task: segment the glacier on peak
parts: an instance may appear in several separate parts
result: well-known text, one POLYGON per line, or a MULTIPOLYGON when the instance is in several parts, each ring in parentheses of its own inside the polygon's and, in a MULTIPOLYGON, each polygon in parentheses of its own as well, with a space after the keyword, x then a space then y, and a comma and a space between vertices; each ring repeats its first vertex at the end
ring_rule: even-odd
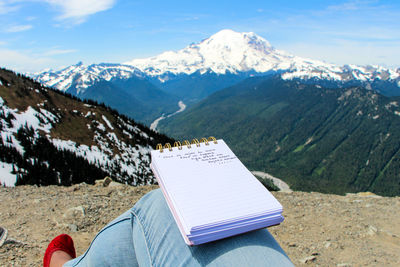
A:
POLYGON ((193 43, 179 51, 167 51, 152 57, 132 60, 121 64, 111 64, 103 63, 86 66, 81 62, 56 72, 48 71, 33 75, 34 78, 48 86, 64 91, 72 87, 76 88, 77 94, 97 81, 104 80, 109 81, 115 78, 126 79, 133 76, 144 77, 153 77, 164 83, 179 75, 184 75, 214 73, 218 75, 245 73, 249 72, 262 74, 274 72, 281 73, 282 79, 319 79, 343 82, 355 80, 362 82, 370 82, 376 80, 390 80, 400 87, 400 69, 393 70, 378 66, 364 66, 348 65, 340 66, 316 60, 299 57, 275 48, 265 39, 252 32, 238 32, 228 29, 224 29, 197 43, 193 43))
POLYGON ((282 61, 286 54, 275 49, 264 39, 251 32, 247 33, 240 33, 229 30, 222 30, 197 44, 193 44, 179 51, 167 51, 157 56, 143 59, 135 59, 124 64, 135 66, 150 76, 157 76, 165 73, 180 74, 191 74, 198 71, 203 74, 210 70, 215 73, 219 74, 243 72, 253 70, 257 72, 266 72, 282 61))
MULTIPOLYGON (((366 66, 346 65, 342 67, 332 64, 316 60, 298 57, 281 50, 276 49, 265 39, 252 32, 245 32, 241 33, 226 29, 220 31, 199 43, 191 45, 178 51, 168 51, 153 57, 141 59, 136 59, 123 63, 134 66, 150 76, 158 76, 172 74, 176 75, 181 74, 185 74, 189 75, 199 71, 201 75, 210 71, 218 74, 235 73, 253 71, 259 73, 264 73, 272 71, 277 72, 283 72, 282 78, 287 79, 299 78, 302 79, 324 79, 340 81, 348 81, 354 79, 362 81, 368 81, 376 79, 380 79, 385 80, 389 79, 393 80, 400 79, 400 72, 388 69, 378 66, 366 66)), ((162 80, 168 80, 168 79, 162 76, 162 80)))

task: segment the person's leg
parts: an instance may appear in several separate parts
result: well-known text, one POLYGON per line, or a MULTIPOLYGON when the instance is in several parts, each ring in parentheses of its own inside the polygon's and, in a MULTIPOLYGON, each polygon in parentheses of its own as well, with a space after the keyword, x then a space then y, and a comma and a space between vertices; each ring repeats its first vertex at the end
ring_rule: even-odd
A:
POLYGON ((228 238, 196 246, 188 246, 183 239, 168 207, 160 189, 151 192, 146 195, 133 207, 132 211, 134 215, 133 226, 133 242, 137 260, 140 266, 293 266, 289 258, 281 248, 277 242, 266 229, 259 230, 228 238))
POLYGON ((85 254, 64 264, 65 267, 74 266, 194 266, 293 266, 288 257, 276 241, 266 229, 260 230, 205 244, 191 247, 185 243, 159 188, 147 194, 138 201, 133 208, 122 215, 105 227, 96 237, 85 254))
POLYGON ((61 250, 60 250, 53 252, 49 266, 50 267, 59 267, 63 266, 63 264, 72 259, 73 259, 69 254, 61 250))
POLYGON ((63 267, 78 266, 133 266, 131 267, 139 266, 136 260, 134 246, 133 248, 132 233, 132 214, 131 210, 129 210, 111 222, 98 233, 87 250, 84 254, 64 264, 63 267))

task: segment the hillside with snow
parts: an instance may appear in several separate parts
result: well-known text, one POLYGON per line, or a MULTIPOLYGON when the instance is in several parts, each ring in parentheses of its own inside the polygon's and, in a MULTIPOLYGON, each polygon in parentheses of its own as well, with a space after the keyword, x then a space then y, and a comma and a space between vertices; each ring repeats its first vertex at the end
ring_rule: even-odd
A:
POLYGON ((149 166, 150 162, 149 151, 153 149, 157 143, 163 143, 171 139, 161 135, 105 106, 92 101, 83 102, 68 95, 49 89, 34 81, 1 68, 0 73, 0 125, 1 129, 0 148, 0 183, 9 186, 20 184, 37 184, 41 185, 54 184, 68 185, 81 182, 93 183, 95 179, 100 179, 109 176, 118 181, 132 185, 151 184, 155 181, 149 166))
POLYGON ((156 118, 165 113, 172 113, 179 109, 178 102, 178 98, 163 91, 145 79, 146 75, 136 68, 132 66, 116 64, 93 64, 89 66, 85 66, 81 62, 58 71, 54 72, 49 71, 41 73, 36 79, 41 83, 49 87, 71 94, 80 98, 94 100, 98 102, 102 102, 124 114, 148 125, 156 118))

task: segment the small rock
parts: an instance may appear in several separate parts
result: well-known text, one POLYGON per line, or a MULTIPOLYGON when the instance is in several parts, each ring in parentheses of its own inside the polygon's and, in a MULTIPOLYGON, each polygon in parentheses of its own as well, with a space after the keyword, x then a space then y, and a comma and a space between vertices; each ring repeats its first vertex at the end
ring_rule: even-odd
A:
POLYGON ((312 262, 316 260, 316 256, 308 256, 308 257, 301 259, 300 262, 306 264, 304 263, 308 263, 312 262))
POLYGON ((73 185, 73 186, 65 188, 65 191, 68 192, 74 192, 79 190, 80 189, 79 185, 73 185))
POLYGON ((326 242, 325 244, 325 248, 329 248, 331 246, 331 242, 326 242))
POLYGON ((76 206, 78 207, 73 207, 68 209, 64 214, 63 217, 66 218, 75 218, 79 216, 80 217, 85 217, 85 210, 83 206, 76 206))
POLYGON ((68 226, 71 232, 77 232, 78 230, 78 228, 76 224, 69 224, 68 226))
POLYGON ((109 187, 123 187, 123 184, 113 181, 112 180, 109 184, 109 187))
POLYGON ((351 264, 347 263, 341 263, 336 265, 338 267, 351 267, 351 264))
POLYGON ((318 252, 314 252, 310 255, 315 256, 319 255, 319 253, 318 252))
POLYGON ((104 179, 98 180, 95 181, 95 186, 102 187, 107 187, 112 181, 113 180, 109 177, 107 175, 104 179))
POLYGON ((371 225, 369 225, 368 229, 367 234, 372 236, 373 235, 377 234, 378 231, 377 228, 371 225))
POLYGON ((21 241, 11 238, 8 238, 4 243, 4 245, 12 244, 13 245, 27 245, 21 241))
POLYGON ((382 198, 382 197, 371 192, 360 192, 356 194, 357 196, 364 197, 380 198, 382 198))
POLYGON ((297 244, 292 242, 291 244, 290 242, 288 246, 291 247, 296 247, 297 245, 297 244))
POLYGON ((112 181, 112 179, 108 176, 104 178, 103 182, 103 186, 105 187, 109 186, 112 181))

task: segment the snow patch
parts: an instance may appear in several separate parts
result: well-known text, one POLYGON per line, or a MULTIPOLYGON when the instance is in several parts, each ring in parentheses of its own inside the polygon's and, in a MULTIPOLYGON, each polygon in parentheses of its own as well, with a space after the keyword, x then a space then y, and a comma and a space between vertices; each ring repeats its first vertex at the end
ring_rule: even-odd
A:
POLYGON ((12 164, 7 163, 3 162, 0 162, 0 181, 1 185, 5 185, 7 187, 14 187, 16 182, 16 174, 13 174, 11 173, 13 169, 12 168, 12 164))
POLYGON ((12 120, 13 127, 10 131, 16 132, 21 127, 26 125, 31 127, 36 130, 42 130, 46 132, 46 133, 50 133, 51 125, 47 119, 47 117, 38 112, 33 108, 32 107, 28 107, 28 108, 25 112, 19 113, 14 112, 14 114, 13 114, 15 118, 16 119, 12 120), (39 119, 40 118, 42 118, 45 122, 46 123, 41 123, 39 119))
POLYGON ((101 123, 95 120, 91 121, 95 124, 97 124, 96 128, 97 126, 97 130, 98 129, 104 132, 106 131, 106 129, 104 125, 104 124, 101 123))
POLYGON ((111 130, 114 130, 114 128, 107 118, 106 119, 105 115, 102 115, 102 118, 107 125, 111 130))

